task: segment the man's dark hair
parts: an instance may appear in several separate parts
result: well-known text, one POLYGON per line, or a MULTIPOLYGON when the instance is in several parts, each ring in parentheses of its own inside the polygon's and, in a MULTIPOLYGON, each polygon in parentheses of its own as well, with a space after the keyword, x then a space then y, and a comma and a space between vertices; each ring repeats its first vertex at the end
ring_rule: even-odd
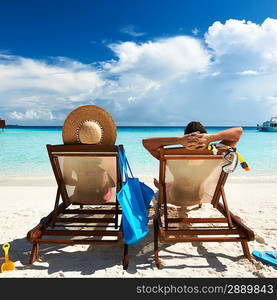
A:
POLYGON ((205 128, 200 122, 196 121, 190 121, 192 122, 188 123, 185 129, 184 133, 187 134, 198 131, 201 133, 207 133, 206 129, 205 128))

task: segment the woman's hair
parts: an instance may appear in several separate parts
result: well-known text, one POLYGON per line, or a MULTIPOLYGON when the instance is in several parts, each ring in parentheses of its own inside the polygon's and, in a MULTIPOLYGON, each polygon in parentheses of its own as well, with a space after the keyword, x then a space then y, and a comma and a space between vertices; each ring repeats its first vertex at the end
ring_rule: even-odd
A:
POLYGON ((207 133, 206 129, 205 128, 200 122, 196 121, 190 121, 192 122, 188 123, 185 129, 184 134, 187 134, 198 131, 201 133, 207 133))

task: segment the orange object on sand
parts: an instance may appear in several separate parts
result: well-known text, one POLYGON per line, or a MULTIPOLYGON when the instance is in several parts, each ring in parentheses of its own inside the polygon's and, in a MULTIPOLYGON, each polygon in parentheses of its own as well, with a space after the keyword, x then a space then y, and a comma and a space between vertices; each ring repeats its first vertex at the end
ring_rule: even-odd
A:
POLYGON ((1 272, 15 270, 15 268, 14 264, 10 259, 9 261, 9 256, 8 254, 10 246, 10 244, 8 243, 6 243, 2 245, 2 250, 3 248, 5 258, 5 262, 2 264, 1 268, 1 272))

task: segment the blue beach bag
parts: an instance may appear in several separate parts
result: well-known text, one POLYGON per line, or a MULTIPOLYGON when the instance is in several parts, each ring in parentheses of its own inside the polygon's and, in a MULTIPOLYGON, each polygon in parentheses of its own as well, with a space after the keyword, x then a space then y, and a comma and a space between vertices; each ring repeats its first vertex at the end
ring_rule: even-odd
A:
POLYGON ((123 182, 121 190, 117 194, 117 198, 120 205, 122 209, 122 227, 124 242, 129 245, 133 245, 137 243, 146 236, 149 230, 148 227, 148 208, 152 199, 154 196, 154 191, 149 187, 145 184, 139 181, 139 179, 134 177, 127 159, 124 149, 118 146, 119 162, 121 177, 123 182), (131 176, 130 178, 128 174, 128 169, 131 176))

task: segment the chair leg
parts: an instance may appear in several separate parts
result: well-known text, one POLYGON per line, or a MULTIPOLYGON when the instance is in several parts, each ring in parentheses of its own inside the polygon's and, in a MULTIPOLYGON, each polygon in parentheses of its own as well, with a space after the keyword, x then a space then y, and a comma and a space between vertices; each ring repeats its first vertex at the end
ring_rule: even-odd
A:
POLYGON ((124 253, 122 263, 124 271, 125 270, 129 269, 128 268, 129 261, 128 256, 128 245, 126 244, 124 244, 124 253))
POLYGON ((158 221, 155 217, 153 221, 154 229, 154 257, 155 263, 158 269, 160 269, 162 268, 162 264, 160 258, 159 259, 158 248, 159 231, 159 228, 158 221))
POLYGON ((29 264, 33 264, 38 258, 39 248, 39 244, 33 244, 32 251, 30 257, 29 264))
POLYGON ((243 250, 244 255, 247 259, 251 261, 252 259, 252 257, 249 250, 248 243, 247 241, 245 241, 241 242, 241 243, 243 250))

